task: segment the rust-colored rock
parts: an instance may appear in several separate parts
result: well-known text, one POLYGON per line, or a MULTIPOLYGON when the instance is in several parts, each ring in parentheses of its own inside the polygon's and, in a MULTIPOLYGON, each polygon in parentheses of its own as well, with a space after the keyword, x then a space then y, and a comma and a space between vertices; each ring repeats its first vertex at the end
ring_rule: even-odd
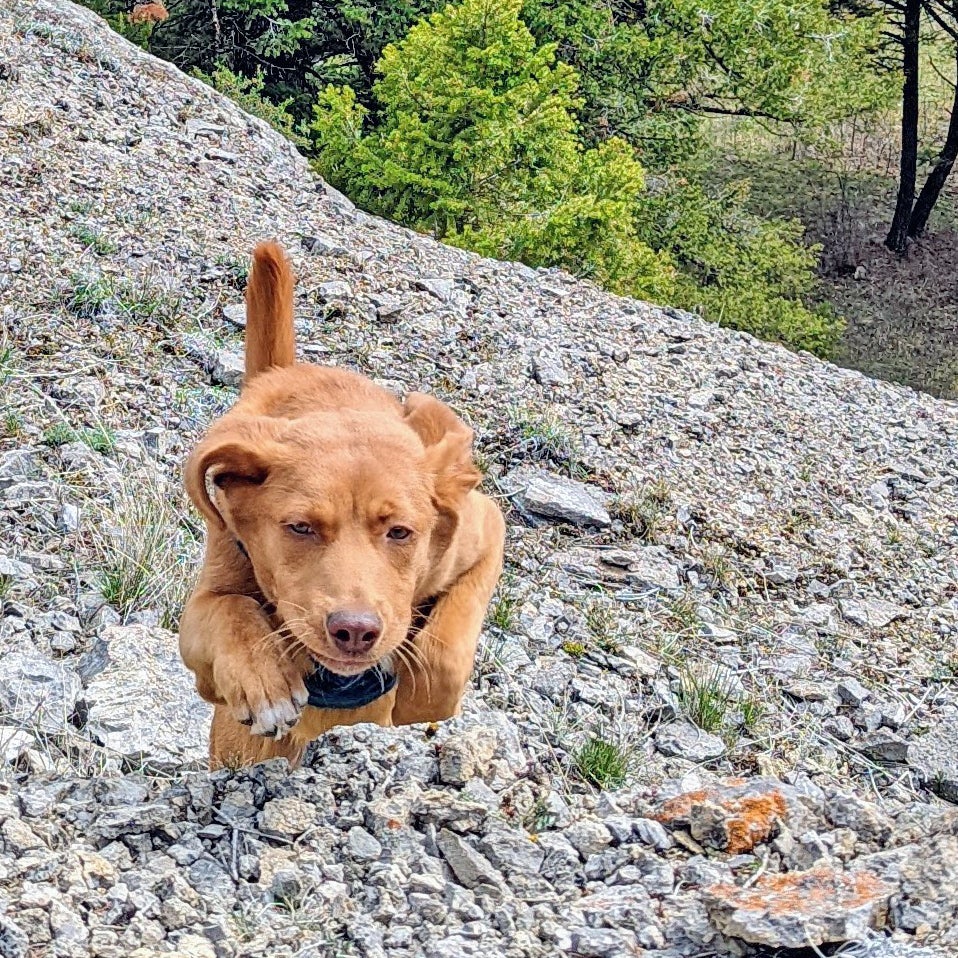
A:
POLYGON ((825 865, 810 870, 762 877, 752 887, 746 888, 730 883, 716 884, 705 889, 705 900, 712 923, 720 933, 751 943, 775 947, 796 948, 861 939, 870 930, 884 923, 892 889, 869 872, 847 873, 825 865))
POLYGON ((670 827, 686 828, 699 843, 733 854, 747 852, 774 835, 789 813, 789 805, 782 784, 772 779, 757 778, 752 780, 730 779, 720 786, 685 793, 663 803, 656 816, 657 820, 670 827))

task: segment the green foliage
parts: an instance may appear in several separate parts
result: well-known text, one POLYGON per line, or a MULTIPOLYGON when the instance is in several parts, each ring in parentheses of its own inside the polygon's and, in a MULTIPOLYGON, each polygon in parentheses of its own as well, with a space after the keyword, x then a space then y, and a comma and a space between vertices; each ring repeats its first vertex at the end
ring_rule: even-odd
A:
POLYGON ((751 116, 809 126, 871 108, 888 98, 889 79, 875 71, 870 53, 877 45, 881 23, 879 17, 844 16, 823 0, 714 0, 704 7, 696 0, 654 0, 641 4, 587 0, 524 0, 523 18, 538 39, 558 42, 560 58, 580 72, 585 103, 583 120, 594 136, 622 135, 639 147, 643 160, 656 169, 682 162, 698 147, 701 116, 718 114, 751 116))
POLYGON ((576 769, 585 781, 601 789, 616 788, 624 784, 627 777, 629 765, 628 756, 620 745, 598 736, 592 736, 579 750, 575 756, 576 769))
POLYGON ((644 235, 657 237, 662 249, 671 255, 678 268, 675 289, 670 301, 675 305, 699 312, 706 318, 753 335, 824 356, 831 355, 843 330, 843 322, 825 306, 809 307, 805 302, 815 288, 815 269, 820 248, 802 244, 804 228, 797 220, 762 219, 745 210, 746 188, 742 185, 713 197, 701 185, 680 182, 669 189, 640 198, 644 235))
POLYGON ((304 148, 309 145, 309 140, 298 132, 295 117, 291 114, 292 97, 287 98, 277 104, 266 97, 264 73, 260 69, 253 77, 243 77, 233 72, 224 66, 217 66, 209 76, 198 69, 193 70, 195 76, 232 100, 247 113, 263 120, 286 137, 298 147, 304 148))
POLYGON ((587 150, 578 135, 576 74, 556 59, 553 45, 539 45, 519 18, 520 0, 464 0, 414 27, 401 43, 387 47, 377 68, 380 77, 372 91, 380 112, 377 124, 350 88, 329 88, 319 97, 312 126, 318 171, 364 207, 479 252, 539 265, 561 265, 622 292, 657 297, 670 291, 673 276, 667 257, 655 253, 637 237, 634 199, 644 188, 643 170, 624 141, 612 140, 587 150))

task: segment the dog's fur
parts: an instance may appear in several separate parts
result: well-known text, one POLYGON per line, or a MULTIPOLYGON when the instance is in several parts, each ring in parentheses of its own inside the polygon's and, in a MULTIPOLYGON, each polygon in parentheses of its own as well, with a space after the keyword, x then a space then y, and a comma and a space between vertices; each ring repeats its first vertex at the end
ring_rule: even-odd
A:
POLYGON ((476 490, 481 477, 471 458, 472 432, 441 401, 415 392, 403 403, 362 376, 343 370, 295 363, 292 275, 283 250, 273 243, 257 246, 247 289, 246 378, 239 402, 209 430, 186 464, 186 487, 206 521, 208 536, 205 564, 181 621, 180 650, 202 697, 215 704, 210 743, 211 766, 243 765, 282 755, 297 764, 308 742, 335 725, 372 722, 384 725, 440 720, 456 714, 473 665, 482 620, 501 571, 504 525, 498 506, 476 490), (396 688, 363 708, 350 710, 307 707, 304 679, 318 663, 343 676, 361 672, 381 662, 398 675, 396 688), (370 647, 344 652, 327 630, 327 617, 342 610, 378 617, 382 632, 370 647), (426 608, 429 616, 414 629, 417 611, 426 608))

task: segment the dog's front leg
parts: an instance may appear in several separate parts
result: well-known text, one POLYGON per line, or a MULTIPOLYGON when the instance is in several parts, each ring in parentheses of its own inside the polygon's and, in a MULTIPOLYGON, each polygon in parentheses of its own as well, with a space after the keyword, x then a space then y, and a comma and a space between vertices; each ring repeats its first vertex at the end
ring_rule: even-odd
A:
POLYGON ((492 506, 487 512, 487 545, 482 557, 455 581, 442 596, 409 650, 399 657, 396 703, 393 712, 393 725, 443 720, 458 714, 462 698, 474 667, 478 639, 488 606, 502 570, 504 524, 499 510, 492 506))
POLYGON ((180 629, 180 651, 185 663, 195 674, 199 694, 211 703, 228 708, 230 716, 248 729, 251 735, 281 737, 296 723, 309 697, 303 681, 310 667, 305 657, 293 655, 257 601, 251 596, 218 594, 200 589, 192 595, 183 614, 180 629))

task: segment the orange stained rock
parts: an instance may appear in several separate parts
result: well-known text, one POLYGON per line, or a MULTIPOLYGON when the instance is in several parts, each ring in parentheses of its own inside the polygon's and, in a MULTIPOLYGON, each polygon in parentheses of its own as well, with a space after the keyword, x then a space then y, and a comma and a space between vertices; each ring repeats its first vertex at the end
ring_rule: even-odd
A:
POLYGON ((678 796, 664 803, 656 819, 664 824, 671 824, 689 818, 694 807, 708 803, 722 808, 728 815, 724 823, 728 838, 724 850, 733 855, 747 852, 771 836, 778 824, 785 816, 787 809, 785 798, 779 790, 773 789, 752 794, 747 791, 749 782, 742 779, 732 779, 722 788, 696 790, 678 796))

